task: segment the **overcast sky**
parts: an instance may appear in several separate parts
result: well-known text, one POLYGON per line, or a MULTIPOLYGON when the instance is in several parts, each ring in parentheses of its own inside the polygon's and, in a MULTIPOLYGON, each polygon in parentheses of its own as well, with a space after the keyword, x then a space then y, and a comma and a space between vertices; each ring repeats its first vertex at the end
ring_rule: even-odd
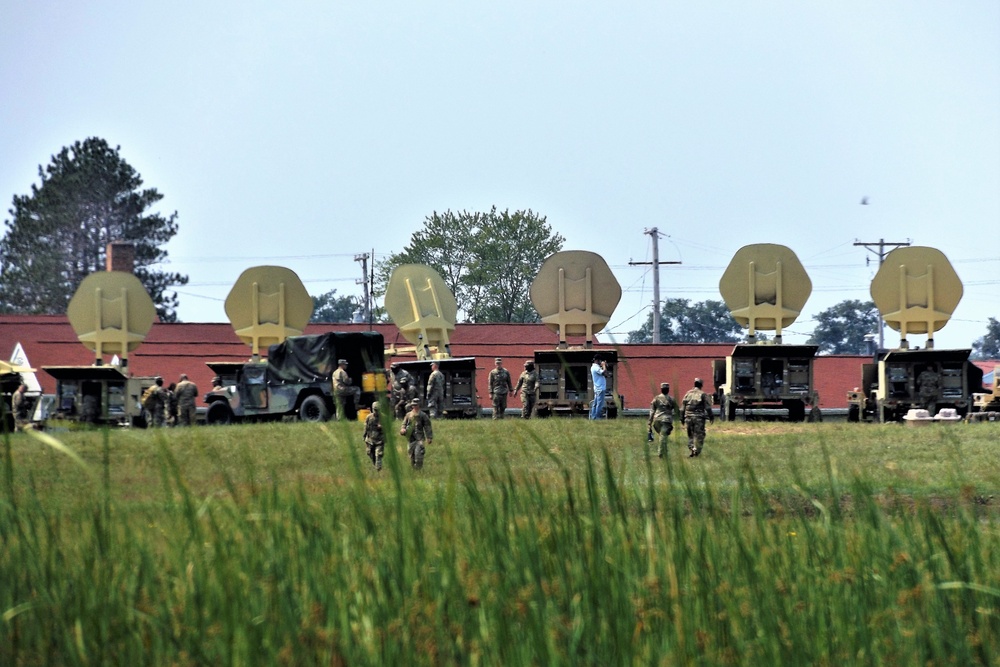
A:
MULTIPOLYGON (((223 302, 237 276, 250 265, 279 264, 297 271, 310 293, 360 294, 358 253, 374 251, 377 259, 400 250, 433 210, 533 209, 567 240, 565 247, 603 254, 625 292, 608 328, 618 342, 644 322, 653 299, 650 268, 628 264, 651 259, 649 227, 661 230, 660 259, 682 264, 661 267, 661 298, 720 299, 718 281, 736 250, 749 243, 781 243, 795 251, 814 284, 803 314, 786 333, 786 342, 804 342, 816 313, 844 299, 867 299, 878 256, 855 242, 903 242, 938 247, 948 256, 966 288, 951 322, 936 337, 937 347, 968 347, 1000 309, 1000 2, 982 1, 556 2, 157 2, 0 0, 0 190, 5 220, 13 195, 28 194, 39 169, 62 147, 91 136, 105 138, 163 196, 159 212, 178 212, 180 231, 168 246, 171 270, 189 275, 191 284, 179 289, 182 321, 225 321, 223 302)), ((898 333, 886 330, 886 344, 898 344, 898 333)))

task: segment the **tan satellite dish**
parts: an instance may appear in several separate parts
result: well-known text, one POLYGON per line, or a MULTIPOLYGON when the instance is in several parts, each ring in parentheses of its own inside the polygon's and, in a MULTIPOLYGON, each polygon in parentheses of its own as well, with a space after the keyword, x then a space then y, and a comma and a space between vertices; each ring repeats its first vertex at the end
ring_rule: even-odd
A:
POLYGON ((13 364, 0 360, 0 375, 4 375, 16 373, 34 373, 36 369, 17 364, 13 364))
POLYGON ((135 350, 143 341, 156 317, 155 305, 139 279, 132 273, 117 271, 91 273, 81 282, 67 308, 67 316, 80 341, 89 349, 94 351, 97 363, 102 363, 104 354, 119 355, 123 363, 127 363, 128 352, 135 350))
POLYGON ((569 336, 585 336, 586 346, 591 346, 595 334, 606 326, 621 298, 622 291, 620 285, 603 257, 595 253, 587 251, 562 251, 549 256, 541 266, 530 288, 530 297, 543 323, 558 334, 560 347, 564 347, 569 336))
POLYGON ((237 335, 246 343, 251 346, 254 357, 260 357, 260 348, 283 342, 288 337, 302 334, 313 312, 313 302, 297 274, 288 268, 275 266, 259 266, 247 269, 239 277, 231 289, 225 302, 225 311, 237 335))
POLYGON ((942 328, 949 320, 963 295, 963 284, 946 256, 935 248, 916 246, 896 248, 886 256, 871 284, 870 293, 886 324, 901 333, 901 347, 907 349, 906 336, 911 333, 928 335, 927 348, 933 348, 933 333, 942 328))
POLYGON ((811 293, 811 282, 804 268, 793 251, 786 246, 775 244, 751 244, 743 247, 737 251, 720 280, 720 292, 733 318, 743 327, 749 329, 749 336, 753 341, 757 330, 776 331, 776 342, 780 343, 782 329, 792 324, 801 312, 811 293))
POLYGON ((406 264, 396 267, 392 274, 387 287, 384 303, 387 312, 406 340, 414 345, 418 359, 450 358, 450 333, 454 331, 458 311, 456 299, 440 275, 428 265, 406 264))

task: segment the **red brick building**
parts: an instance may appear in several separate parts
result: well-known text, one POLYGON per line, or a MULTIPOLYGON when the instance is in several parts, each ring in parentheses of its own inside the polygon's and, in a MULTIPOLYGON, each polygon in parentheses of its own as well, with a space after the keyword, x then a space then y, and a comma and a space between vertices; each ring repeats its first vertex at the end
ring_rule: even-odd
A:
MULTIPOLYGON (((181 373, 187 373, 203 393, 209 389, 213 373, 205 364, 209 361, 237 361, 249 358, 250 348, 239 340, 229 323, 157 323, 153 326, 142 345, 129 356, 129 367, 135 375, 162 375, 167 383, 175 382, 181 373)), ((618 371, 619 391, 624 397, 626 408, 645 408, 657 390, 660 382, 671 382, 674 394, 683 394, 696 376, 704 379, 706 389, 712 390, 712 360, 726 357, 732 350, 732 344, 625 344, 617 346, 598 344, 594 349, 618 349, 620 364, 618 371)), ((558 342, 556 334, 541 324, 458 324, 451 338, 452 356, 477 358, 477 382, 481 405, 488 405, 487 375, 495 357, 500 356, 515 378, 535 350, 553 350, 558 342)), ((88 365, 94 362, 93 354, 80 343, 65 316, 7 316, 0 316, 0 356, 6 357, 17 342, 21 343, 46 393, 55 392, 55 380, 42 370, 43 366, 88 365)), ((815 363, 815 387, 820 395, 822 408, 846 408, 846 393, 858 385, 865 356, 819 356, 815 363)), ((305 333, 368 330, 368 325, 343 324, 309 324, 305 333)), ((383 334, 386 344, 404 347, 408 344, 393 324, 382 324, 372 327, 383 334)), ((518 401, 512 400, 511 407, 519 407, 518 401)))

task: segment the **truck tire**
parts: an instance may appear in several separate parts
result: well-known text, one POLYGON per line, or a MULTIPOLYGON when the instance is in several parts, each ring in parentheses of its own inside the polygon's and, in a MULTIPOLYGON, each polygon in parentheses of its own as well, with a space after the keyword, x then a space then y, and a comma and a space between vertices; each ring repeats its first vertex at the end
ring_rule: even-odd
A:
POLYGON ((327 421, 329 417, 329 411, 325 402, 321 396, 313 394, 307 397, 302 401, 299 410, 299 417, 301 421, 310 422, 314 422, 327 421))
POLYGON ((216 401, 209 406, 206 415, 206 423, 209 425, 226 425, 232 423, 233 417, 232 411, 226 403, 220 401, 216 401))

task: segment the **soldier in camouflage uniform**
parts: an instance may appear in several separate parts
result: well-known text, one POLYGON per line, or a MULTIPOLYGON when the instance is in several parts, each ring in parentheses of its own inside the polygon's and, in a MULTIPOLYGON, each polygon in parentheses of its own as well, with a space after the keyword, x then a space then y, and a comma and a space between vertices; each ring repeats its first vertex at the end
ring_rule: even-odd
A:
POLYGON ((417 391, 415 385, 405 378, 400 382, 394 405, 394 414, 397 419, 403 419, 408 411, 411 401, 417 398, 417 391))
POLYGON ((390 368, 392 376, 392 385, 390 395, 390 402, 395 418, 402 419, 407 411, 409 402, 413 398, 406 398, 407 391, 408 387, 415 384, 412 375, 396 363, 391 363, 390 368))
POLYGON ((522 404, 522 419, 529 419, 533 415, 537 399, 538 375, 534 368, 534 362, 529 360, 524 362, 525 369, 519 377, 518 381, 513 391, 516 395, 520 390, 520 397, 522 404))
POLYGON ((345 359, 338 359, 338 369, 333 374, 333 381, 334 397, 336 405, 336 420, 342 420, 345 416, 344 403, 349 399, 353 401, 356 407, 360 397, 360 388, 352 386, 352 382, 346 370, 348 363, 345 359))
POLYGON ((442 406, 444 401, 445 391, 445 380, 444 375, 439 369, 439 364, 432 361, 431 366, 432 371, 428 377, 426 389, 426 398, 430 415, 434 418, 440 418, 442 415, 442 406))
POLYGON ((651 441, 653 429, 659 434, 659 442, 658 455, 661 459, 667 452, 668 441, 673 429, 673 418, 677 406, 675 400, 669 395, 670 383, 660 383, 661 392, 651 401, 648 423, 648 427, 651 441))
POLYGON ((919 390, 919 394, 923 408, 927 410, 932 417, 937 414, 937 401, 939 390, 940 380, 940 376, 928 366, 919 375, 917 379, 917 383, 919 390))
POLYGON ((502 359, 498 357, 495 360, 495 368, 490 371, 488 381, 490 395, 493 407, 493 413, 492 417, 494 420, 503 419, 507 404, 508 393, 513 390, 510 374, 502 365, 502 359))
POLYGON ((15 422, 15 431, 22 431, 29 424, 29 412, 30 404, 26 396, 27 386, 22 383, 14 393, 11 402, 11 410, 13 414, 15 422))
POLYGON ((177 401, 177 425, 188 426, 195 424, 196 405, 196 401, 198 394, 198 389, 196 385, 188 379, 187 374, 181 374, 174 393, 177 401))
POLYGON ((371 407, 371 413, 366 417, 363 437, 366 445, 366 452, 377 471, 381 471, 384 453, 385 443, 385 436, 379 412, 379 404, 376 400, 371 407))
POLYGON ((422 468, 426 445, 432 444, 433 434, 431 420, 428 416, 420 410, 420 399, 415 399, 410 404, 411 410, 406 414, 399 434, 408 436, 408 454, 413 468, 418 470, 422 468))
POLYGON ((690 452, 689 458, 699 456, 703 447, 705 438, 705 419, 714 422, 714 413, 710 396, 701 390, 703 385, 701 378, 695 378, 694 387, 686 393, 682 400, 680 413, 682 422, 686 425, 689 440, 688 445, 690 452))
POLYGON ((162 377, 156 377, 154 385, 148 388, 143 396, 142 403, 143 407, 147 412, 149 419, 149 426, 156 427, 160 427, 165 426, 167 405, 167 391, 163 386, 163 381, 162 377))

